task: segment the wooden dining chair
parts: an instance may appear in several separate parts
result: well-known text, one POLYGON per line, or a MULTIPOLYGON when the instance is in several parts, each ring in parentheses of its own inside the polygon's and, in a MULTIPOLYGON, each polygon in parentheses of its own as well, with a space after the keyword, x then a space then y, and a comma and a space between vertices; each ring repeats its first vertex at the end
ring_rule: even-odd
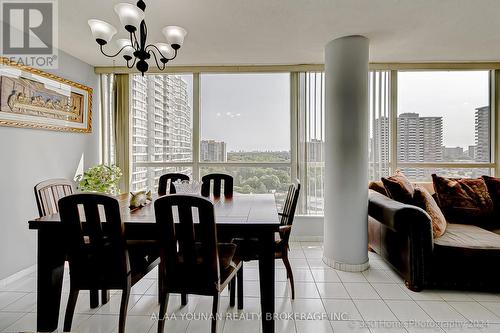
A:
POLYGON ((82 193, 70 195, 60 199, 58 203, 61 221, 65 227, 65 240, 67 249, 70 272, 70 289, 64 322, 64 332, 71 331, 72 322, 76 303, 80 290, 104 290, 117 289, 122 290, 118 332, 123 333, 125 328, 127 309, 131 287, 155 267, 159 263, 159 259, 147 265, 135 265, 134 261, 129 260, 128 246, 124 236, 124 226, 121 220, 119 203, 115 198, 102 194, 82 193))
POLYGON ((215 197, 221 197, 221 188, 223 184, 224 197, 233 197, 233 177, 229 175, 225 174, 216 173, 212 173, 202 177, 201 195, 207 197, 211 195, 215 197))
MULTIPOLYGON (((211 332, 217 332, 217 316, 219 301, 219 295, 230 282, 230 304, 234 307, 235 293, 235 277, 241 266, 241 262, 233 257, 236 250, 236 245, 230 243, 218 244, 213 204, 207 199, 198 196, 174 194, 175 195, 163 196, 155 201, 155 212, 158 229, 161 262, 160 269, 163 276, 160 280, 160 305, 158 329, 158 333, 163 333, 165 323, 164 318, 170 293, 191 294, 204 295, 213 297, 211 332)), ((243 286, 240 282, 237 286, 238 290, 238 295, 243 294, 243 286)))
MULTIPOLYGON (((295 295, 293 273, 288 256, 289 246, 289 239, 292 227, 301 187, 300 183, 297 179, 295 183, 290 185, 287 194, 282 212, 278 213, 280 217, 279 239, 275 243, 275 258, 282 260, 285 266, 287 274, 287 279, 290 279, 291 291, 291 298, 294 299, 295 295)), ((238 249, 236 255, 240 260, 245 261, 257 260, 259 251, 257 242, 252 239, 242 239, 238 238, 231 241, 237 245, 238 249)))
MULTIPOLYGON (((43 181, 34 186, 34 191, 39 214, 40 217, 55 214, 59 212, 58 203, 59 199, 74 193, 73 182, 67 179, 59 178, 61 179, 51 179, 43 181)), ((99 305, 99 299, 98 290, 90 290, 90 308, 97 308, 99 305)), ((102 291, 101 300, 102 304, 107 304, 109 297, 109 293, 105 290, 102 291)))
POLYGON ((189 176, 184 174, 178 173, 169 173, 162 175, 159 180, 158 189, 158 196, 162 196, 167 194, 167 186, 169 186, 169 193, 171 194, 175 194, 176 192, 175 186, 173 183, 179 180, 182 181, 188 181, 190 180, 189 176))

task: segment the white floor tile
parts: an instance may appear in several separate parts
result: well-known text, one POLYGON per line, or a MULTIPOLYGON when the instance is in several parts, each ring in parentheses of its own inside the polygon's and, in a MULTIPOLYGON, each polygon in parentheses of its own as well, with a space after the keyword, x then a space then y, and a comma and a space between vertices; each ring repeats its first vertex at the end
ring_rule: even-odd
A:
MULTIPOLYGON (((294 279, 295 282, 314 282, 314 280, 310 270, 308 269, 294 269, 296 270, 292 270, 292 272, 294 279)), ((285 280, 286 282, 286 271, 284 271, 285 280)))
POLYGON ((369 328, 365 327, 365 323, 361 321, 332 321, 331 324, 335 333, 370 333, 369 328))
MULTIPOLYGON (((126 332, 148 332, 155 324, 155 320, 150 316, 134 316, 130 315, 128 316, 127 316, 125 328, 126 332)), ((117 325, 113 331, 111 332, 116 333, 118 332, 118 327, 117 325)))
POLYGON ((310 313, 326 313, 323 303, 320 299, 296 299, 291 302, 291 305, 294 313, 299 316, 305 316, 310 313))
POLYGON ((336 270, 337 273, 342 282, 367 282, 367 281, 364 275, 360 272, 348 272, 336 270))
POLYGON ((339 321, 348 320, 361 321, 363 320, 360 314, 352 300, 332 299, 324 299, 323 301, 326 311, 329 315, 332 314, 337 316, 337 318, 330 318, 331 321, 339 321))
POLYGON ((0 310, 1 310, 10 304, 11 304, 18 300, 27 295, 27 293, 22 292, 4 291, 0 291, 0 310))
POLYGON ((329 321, 325 320, 318 321, 308 320, 298 320, 294 323, 296 323, 297 333, 308 333, 312 332, 317 333, 332 333, 333 331, 332 327, 329 321))
POLYGON ((320 298, 320 296, 317 289, 316 284, 312 282, 295 282, 295 297, 296 299, 301 298, 320 298))
POLYGON ((375 289, 382 299, 389 300, 411 300, 410 296, 403 290, 401 286, 397 284, 377 283, 372 283, 373 288, 375 289))
POLYGON ((365 321, 396 321, 397 319, 386 304, 381 300, 353 300, 358 310, 365 321))
POLYGON ((407 322, 411 321, 422 322, 428 322, 432 320, 420 307, 417 303, 411 300, 410 301, 404 300, 387 300, 386 303, 390 309, 396 316, 400 321, 407 322))
POLYGON ((486 308, 480 304, 476 302, 458 302, 448 302, 451 306, 466 318, 472 321, 478 321, 476 320, 483 321, 493 323, 500 323, 500 318, 494 314, 486 308))
POLYGON ((0 331, 3 330, 12 325, 21 318, 26 315, 26 313, 20 312, 0 312, 0 331))
POLYGON ((322 298, 333 298, 346 299, 350 299, 350 297, 347 291, 343 285, 342 283, 317 283, 318 290, 321 297, 322 298))
POLYGON ((17 321, 15 322, 10 326, 5 329, 6 332, 35 332, 36 330, 36 314, 34 313, 28 313, 22 317, 17 321))
POLYGON ((433 320, 442 322, 445 321, 466 321, 466 319, 460 314, 451 306, 447 303, 443 301, 417 301, 418 304, 433 320))
POLYGON ((500 302, 494 302, 480 301, 482 302, 478 302, 493 313, 497 315, 498 316, 500 316, 500 302))
POLYGON ((362 273, 368 282, 373 283, 394 283, 386 272, 382 270, 376 270, 370 269, 363 272, 362 273))
POLYGON ((370 327, 370 332, 373 333, 405 333, 407 332, 403 325, 399 322, 377 322, 376 325, 372 325, 375 327, 370 327))
POLYGON ((327 269, 323 268, 324 269, 311 269, 311 272, 315 282, 341 282, 341 281, 338 275, 335 270, 331 269, 327 269))
POLYGON ((344 283, 344 286, 348 293, 352 299, 380 299, 380 297, 373 287, 368 283, 344 283))
POLYGON ((261 332, 261 321, 259 320, 226 320, 224 325, 224 329, 223 332, 226 333, 250 333, 261 332))

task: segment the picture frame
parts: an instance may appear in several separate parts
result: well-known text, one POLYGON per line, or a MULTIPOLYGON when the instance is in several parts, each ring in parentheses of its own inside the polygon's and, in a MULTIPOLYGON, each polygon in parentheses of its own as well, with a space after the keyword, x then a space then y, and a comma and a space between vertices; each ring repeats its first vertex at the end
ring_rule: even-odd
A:
POLYGON ((12 62, 7 58, 0 57, 0 126, 5 126, 82 133, 92 133, 92 88, 31 67, 12 62))

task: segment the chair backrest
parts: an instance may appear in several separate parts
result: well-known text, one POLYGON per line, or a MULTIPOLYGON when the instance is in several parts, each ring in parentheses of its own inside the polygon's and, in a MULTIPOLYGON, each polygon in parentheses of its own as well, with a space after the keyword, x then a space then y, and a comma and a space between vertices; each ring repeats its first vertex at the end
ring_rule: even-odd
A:
POLYGON ((51 179, 38 183, 34 188, 35 196, 37 204, 39 215, 41 217, 58 213, 58 201, 59 199, 68 195, 73 194, 73 185, 71 181, 66 179, 51 179))
POLYGON ((99 286, 103 287, 118 288, 130 272, 130 266, 124 233, 124 227, 121 220, 119 204, 116 199, 108 195, 89 193, 82 193, 66 196, 58 201, 61 222, 65 227, 64 231, 72 282, 77 284, 80 289, 99 286))
POLYGON ((158 198, 155 202, 155 214, 158 227, 158 237, 160 241, 160 255, 165 271, 166 277, 164 286, 168 292, 180 292, 188 290, 202 292, 209 292, 216 291, 219 283, 219 264, 217 248, 217 237, 213 204, 207 199, 192 195, 175 194, 158 198), (193 215, 193 211, 198 213, 193 215))
MULTIPOLYGON (((296 208, 300 192, 301 184, 297 179, 295 183, 290 185, 288 191, 287 196, 284 203, 283 212, 280 214, 281 216, 280 224, 284 226, 291 226, 293 223, 296 208)), ((291 229, 288 229, 280 233, 280 236, 285 245, 287 245, 291 233, 291 229)))
POLYGON ((233 197, 233 177, 229 175, 225 174, 216 173, 212 173, 202 177, 202 181, 201 196, 209 197, 211 193, 211 185, 213 182, 213 190, 212 195, 215 197, 221 197, 221 187, 223 184, 224 194, 225 197, 233 197))
POLYGON ((168 173, 163 175, 162 175, 159 180, 158 189, 158 195, 162 196, 166 194, 167 194, 167 186, 169 185, 169 193, 172 194, 176 193, 175 186, 172 184, 178 180, 184 181, 185 180, 189 181, 191 179, 187 175, 179 173, 168 173), (170 182, 170 186, 168 183, 170 182))

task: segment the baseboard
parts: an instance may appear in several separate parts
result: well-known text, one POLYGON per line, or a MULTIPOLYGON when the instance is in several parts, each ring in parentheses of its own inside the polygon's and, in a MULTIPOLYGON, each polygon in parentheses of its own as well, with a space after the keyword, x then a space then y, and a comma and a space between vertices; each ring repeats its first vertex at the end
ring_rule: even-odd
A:
POLYGON ((323 256, 323 262, 327 265, 337 270, 339 270, 349 272, 361 272, 368 269, 370 265, 369 266, 369 261, 368 259, 365 263, 359 264, 350 264, 344 263, 337 261, 334 259, 323 256))
POLYGON ((295 242, 323 242, 323 236, 309 236, 303 235, 305 236, 291 236, 289 239, 290 241, 295 242))
POLYGON ((4 287, 13 282, 23 278, 35 272, 36 272, 36 265, 32 265, 32 266, 17 272, 1 280, 0 281, 0 287, 4 287))

